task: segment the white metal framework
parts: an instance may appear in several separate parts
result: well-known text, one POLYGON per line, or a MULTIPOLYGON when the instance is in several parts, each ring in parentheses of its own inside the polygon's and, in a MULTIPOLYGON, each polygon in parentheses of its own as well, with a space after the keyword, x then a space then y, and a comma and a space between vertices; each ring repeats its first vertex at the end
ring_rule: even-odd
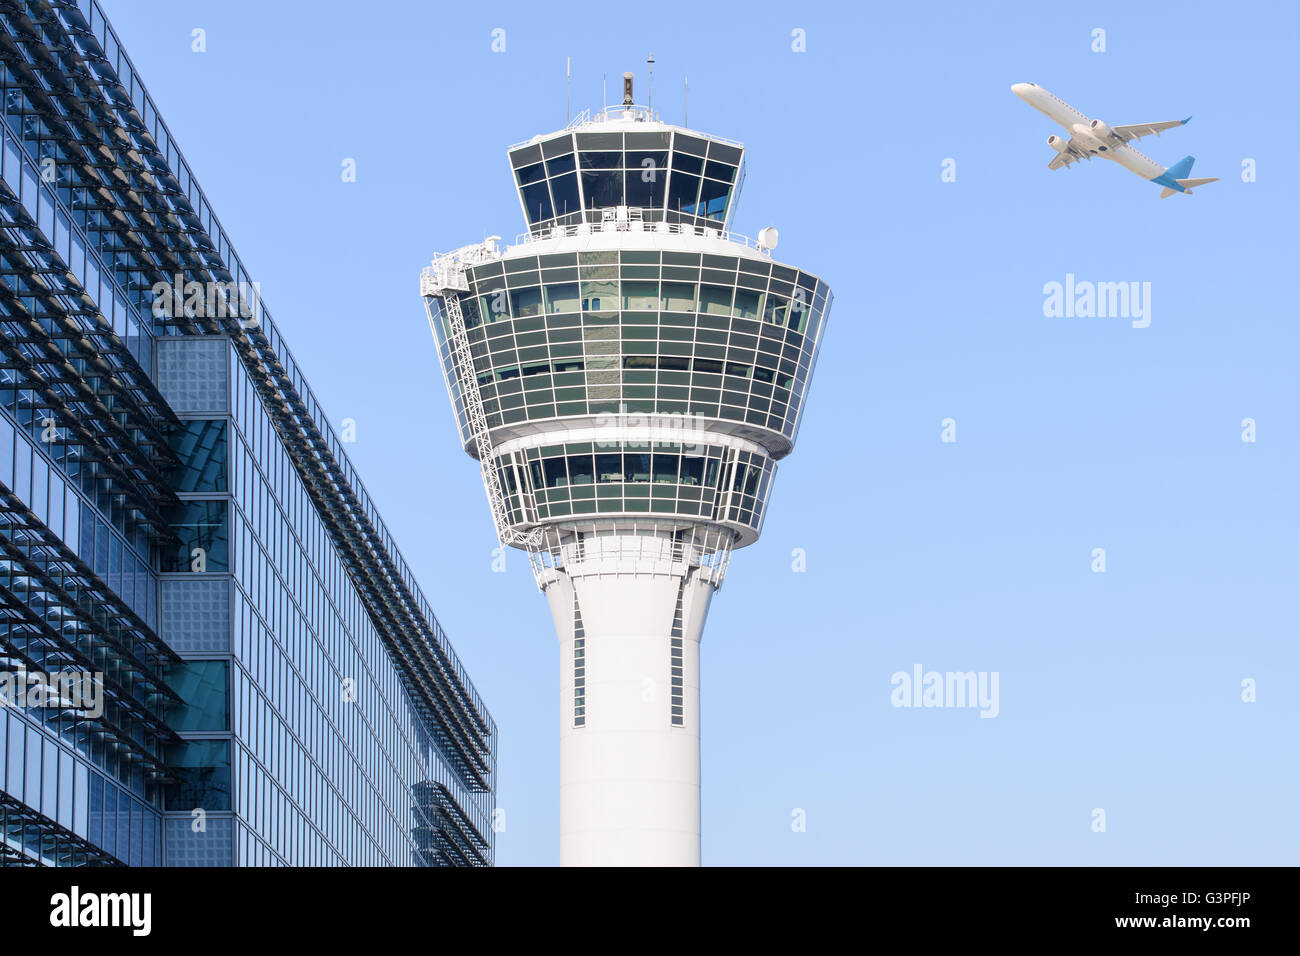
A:
MULTIPOLYGON (((497 257, 496 242, 498 237, 489 237, 485 242, 467 246, 437 258, 421 275, 421 294, 438 298, 442 301, 448 329, 448 340, 454 354, 453 361, 470 433, 474 441, 484 484, 500 544, 534 551, 542 541, 543 531, 540 527, 524 532, 513 527, 509 520, 505 499, 493 457, 490 432, 475 373, 472 354, 458 293, 469 289, 465 271, 467 266, 497 257)), ((433 328, 434 318, 430 311, 429 320, 436 341, 437 330, 433 328)))

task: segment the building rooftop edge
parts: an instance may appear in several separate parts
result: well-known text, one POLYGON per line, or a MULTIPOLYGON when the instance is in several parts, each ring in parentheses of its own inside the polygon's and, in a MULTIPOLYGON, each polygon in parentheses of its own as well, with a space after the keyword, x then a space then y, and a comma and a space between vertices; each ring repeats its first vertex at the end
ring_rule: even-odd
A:
POLYGON ((729 138, 681 125, 662 121, 658 113, 645 106, 607 106, 593 115, 590 110, 584 110, 563 128, 537 134, 526 140, 512 144, 507 147, 508 152, 571 132, 634 131, 676 131, 711 141, 743 149, 744 143, 729 138))

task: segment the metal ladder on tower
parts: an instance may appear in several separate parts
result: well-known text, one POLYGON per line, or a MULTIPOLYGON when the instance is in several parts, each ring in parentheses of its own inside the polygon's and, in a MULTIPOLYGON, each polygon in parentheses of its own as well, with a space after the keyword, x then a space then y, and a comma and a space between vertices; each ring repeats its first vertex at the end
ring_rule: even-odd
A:
MULTIPOLYGON (((495 236, 483 243, 465 247, 434 259, 431 268, 425 270, 421 278, 421 294, 441 300, 446 318, 452 362, 465 411, 468 429, 474 441, 485 487, 499 542, 503 545, 519 547, 533 553, 541 544, 544 533, 540 527, 523 533, 512 527, 500 478, 494 463, 490 431, 479 388, 464 316, 460 305, 458 292, 469 292, 466 265, 496 257, 495 236)), ((431 327, 435 318, 430 310, 431 327)))

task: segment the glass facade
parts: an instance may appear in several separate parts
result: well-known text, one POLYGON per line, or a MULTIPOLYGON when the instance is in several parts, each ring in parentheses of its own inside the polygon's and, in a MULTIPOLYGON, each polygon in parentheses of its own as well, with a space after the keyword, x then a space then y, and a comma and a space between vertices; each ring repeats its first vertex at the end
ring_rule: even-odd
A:
POLYGON ((97 3, 14 3, 0 9, 4 71, 0 101, 0 269, 0 693, 0 863, 8 865, 491 865, 496 728, 261 302, 246 314, 213 308, 225 290, 172 310, 169 286, 243 289, 249 278, 97 3), (58 694, 16 697, 36 681, 87 675, 94 700, 58 694))
MULTIPOLYGON (((816 277, 761 257, 650 249, 611 250, 511 256, 467 269, 471 290, 460 298, 485 413, 492 428, 570 416, 631 412, 704 416, 737 434, 755 437, 779 454, 792 446, 824 316, 832 305, 830 289, 816 277)), ((455 381, 442 301, 432 300, 445 372, 455 381)), ((456 403, 463 440, 470 441, 462 403, 456 403)))
POLYGON ((539 232, 550 226, 602 221, 606 210, 622 206, 639 209, 643 221, 720 226, 728 222, 743 178, 743 146, 683 130, 666 128, 650 131, 565 132, 511 149, 509 155, 520 200, 531 230, 539 232))
POLYGON ((512 522, 518 524, 579 516, 610 515, 651 515, 737 526, 738 531, 752 530, 755 535, 761 530, 763 510, 776 465, 764 453, 714 445, 684 446, 676 443, 578 442, 530 448, 497 456, 498 471, 512 522))

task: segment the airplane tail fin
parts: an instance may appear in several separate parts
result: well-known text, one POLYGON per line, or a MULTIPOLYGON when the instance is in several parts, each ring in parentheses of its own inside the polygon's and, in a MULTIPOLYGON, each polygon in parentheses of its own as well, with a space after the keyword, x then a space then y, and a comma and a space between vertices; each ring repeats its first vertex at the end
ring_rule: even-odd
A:
POLYGON ((1191 171, 1195 161, 1193 156, 1189 155, 1168 168, 1161 176, 1156 178, 1155 182, 1165 187, 1160 194, 1160 198, 1166 198, 1176 192, 1183 192, 1191 196, 1193 188, 1217 181, 1218 177, 1208 178, 1186 178, 1191 171))
POLYGON ((1195 160, 1193 156, 1188 155, 1171 166, 1164 172, 1163 176, 1173 180, 1178 180, 1189 175, 1195 160))

